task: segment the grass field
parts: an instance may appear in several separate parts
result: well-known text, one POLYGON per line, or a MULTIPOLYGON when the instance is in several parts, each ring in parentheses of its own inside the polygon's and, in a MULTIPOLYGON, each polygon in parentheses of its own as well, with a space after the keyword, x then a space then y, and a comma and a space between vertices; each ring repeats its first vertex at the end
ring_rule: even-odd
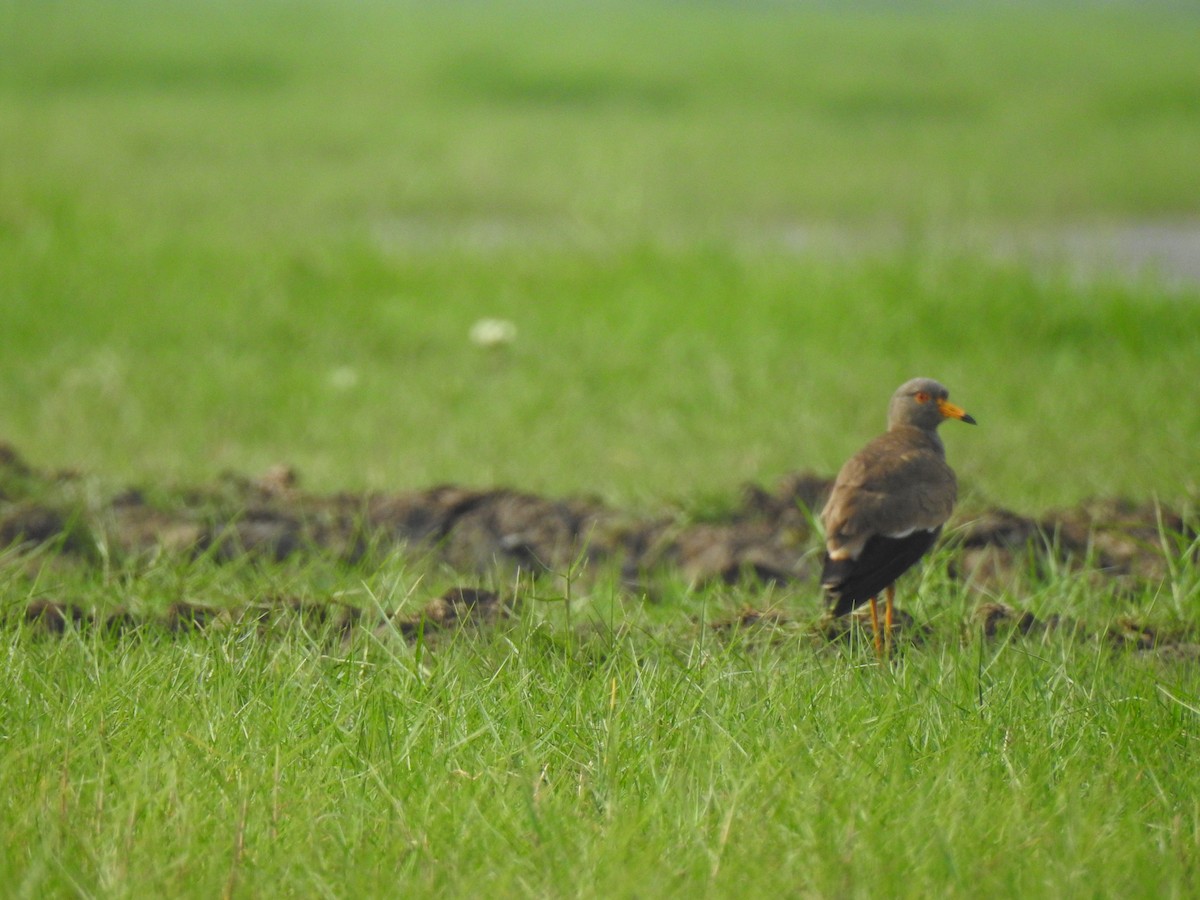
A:
POLYGON ((1169 5, 1096 11, 804 12, 769 6, 460 7, 434 12, 411 6, 60 4, 50 7, 10 4, 0 81, 0 265, 5 273, 0 431, 34 459, 123 479, 206 478, 224 466, 253 472, 285 459, 322 488, 498 482, 656 502, 806 467, 829 471, 880 424, 887 394, 914 373, 940 377, 985 425, 978 435, 948 437, 966 482, 991 499, 1034 509, 1096 493, 1175 494, 1195 484, 1200 411, 1179 394, 1194 378, 1200 315, 1194 286, 1182 297, 1149 284, 1074 284, 1067 276, 987 262, 952 240, 969 226, 1193 216, 1200 205, 1193 151, 1200 139, 1195 16, 1169 5), (788 250, 788 233, 827 224, 898 227, 899 246, 846 260, 788 250), (520 338, 510 354, 481 354, 465 340, 470 324, 484 315, 513 319, 520 338))
MULTIPOLYGON (((0 9, 0 434, 38 467, 81 469, 84 505, 134 482, 154 491, 291 462, 313 490, 409 490, 443 481, 591 495, 637 510, 721 508, 747 480, 764 484, 799 468, 828 473, 881 426, 888 394, 913 374, 940 377, 981 426, 942 429, 968 511, 996 504, 1034 514, 1101 494, 1188 508, 1200 493, 1200 286, 1100 268, 1084 278, 1051 246, 1036 259, 990 252, 986 237, 1128 223, 1194 223, 1200 215, 1200 14, 1176 2, 1090 6, 687 4, 130 3, 16 0, 0 9), (484 350, 467 337, 484 316, 515 322, 513 344, 484 350)), ((297 627, 266 638, 250 627, 115 636, 78 628, 53 639, 18 621, 32 599, 159 611, 180 598, 226 608, 274 595, 412 610, 463 574, 399 555, 352 564, 319 557, 276 564, 1 549, 0 892, 13 896, 527 895, 542 896, 1194 896, 1200 889, 1200 674, 1195 661, 1117 650, 1094 635, 1128 615, 1194 635, 1200 621, 1195 539, 1166 533, 1167 576, 1114 587, 1077 567, 1036 571, 995 598, 1086 623, 1092 634, 986 640, 967 623, 979 596, 950 575, 950 550, 903 584, 903 605, 931 631, 883 669, 864 647, 820 644, 804 624, 819 612, 815 587, 697 586, 671 579, 652 603, 601 573, 582 573, 567 605, 563 578, 518 586, 520 614, 498 626, 415 640, 358 630, 348 644, 297 627), (744 607, 787 610, 784 628, 712 629, 744 607)), ((0 517, 23 498, 0 491, 0 517)))
POLYGON ((802 634, 757 644, 750 633, 722 641, 694 630, 606 631, 573 645, 559 628, 527 620, 507 632, 460 638, 432 653, 369 642, 331 655, 299 632, 273 643, 230 635, 128 643, 74 638, 42 643, 16 633, 5 639, 4 871, 13 895, 124 895, 148 889, 171 895, 312 895, 451 894, 622 896, 720 896, 751 891, 789 895, 1188 896, 1196 889, 1200 813, 1196 800, 1197 672, 1069 641, 1041 645, 958 643, 956 630, 939 635, 934 649, 908 651, 892 672, 878 670, 867 654, 814 650, 802 634))

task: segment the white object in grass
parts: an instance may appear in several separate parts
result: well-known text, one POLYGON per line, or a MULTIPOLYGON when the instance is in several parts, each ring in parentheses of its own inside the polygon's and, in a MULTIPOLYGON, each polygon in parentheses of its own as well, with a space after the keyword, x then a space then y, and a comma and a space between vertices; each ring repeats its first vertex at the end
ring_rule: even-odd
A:
POLYGON ((480 347, 496 347, 510 344, 515 340, 517 333, 516 325, 512 322, 507 320, 491 318, 483 318, 475 322, 471 327, 469 333, 469 338, 471 342, 480 347))
POLYGON ((343 365, 335 368, 330 371, 328 376, 329 384, 334 390, 345 391, 353 388, 359 383, 359 374, 357 370, 350 366, 343 365))

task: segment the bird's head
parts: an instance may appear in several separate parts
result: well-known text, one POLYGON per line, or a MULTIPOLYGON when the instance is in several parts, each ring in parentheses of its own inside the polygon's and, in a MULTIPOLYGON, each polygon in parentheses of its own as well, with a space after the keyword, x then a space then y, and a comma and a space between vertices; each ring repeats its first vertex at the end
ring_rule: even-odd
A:
POLYGON ((949 392, 941 383, 929 378, 914 378, 899 387, 891 399, 888 414, 888 427, 913 426, 932 432, 947 418, 958 419, 969 424, 976 424, 976 420, 962 409, 948 400, 949 392))

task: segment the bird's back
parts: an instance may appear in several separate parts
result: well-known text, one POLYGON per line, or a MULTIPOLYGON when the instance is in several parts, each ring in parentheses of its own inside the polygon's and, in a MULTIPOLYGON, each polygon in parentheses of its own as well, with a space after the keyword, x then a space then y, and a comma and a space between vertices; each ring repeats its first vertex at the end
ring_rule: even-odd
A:
POLYGON ((874 439, 842 467, 821 517, 826 533, 826 554, 821 584, 830 596, 834 614, 844 614, 889 586, 931 548, 952 511, 957 491, 955 475, 945 461, 943 447, 935 434, 918 428, 900 426, 874 439))

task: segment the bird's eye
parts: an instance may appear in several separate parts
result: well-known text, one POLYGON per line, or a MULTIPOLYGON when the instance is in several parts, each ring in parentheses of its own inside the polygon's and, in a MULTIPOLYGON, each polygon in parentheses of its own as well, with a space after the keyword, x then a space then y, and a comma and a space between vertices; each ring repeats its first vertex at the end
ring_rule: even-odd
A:
POLYGON ((926 392, 920 391, 915 394, 915 398, 918 403, 923 404, 928 402, 931 396, 926 392))

